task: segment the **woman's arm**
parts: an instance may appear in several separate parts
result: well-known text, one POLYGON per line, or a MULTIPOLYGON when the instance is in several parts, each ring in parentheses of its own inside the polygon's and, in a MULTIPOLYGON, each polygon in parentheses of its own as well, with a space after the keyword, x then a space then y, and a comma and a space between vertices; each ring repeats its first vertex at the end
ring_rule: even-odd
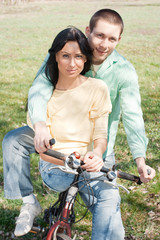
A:
POLYGON ((94 140, 94 147, 93 151, 89 152, 88 151, 82 160, 84 163, 83 168, 87 170, 85 171, 95 172, 100 171, 100 170, 104 164, 103 161, 102 156, 106 149, 107 145, 107 139, 103 138, 99 138, 99 139, 94 140))
POLYGON ((90 117, 91 119, 94 123, 93 140, 94 144, 93 151, 86 153, 83 160, 84 163, 83 168, 87 170, 87 171, 94 172, 100 171, 100 170, 104 164, 103 161, 103 154, 106 150, 107 146, 107 142, 108 122, 108 116, 111 111, 111 104, 108 89, 106 85, 102 82, 98 82, 99 84, 97 90, 96 88, 96 93, 94 96, 94 102, 90 112, 90 117))
POLYGON ((64 164, 62 160, 58 160, 58 159, 44 154, 42 153, 40 154, 39 154, 41 159, 48 162, 52 163, 56 165, 59 165, 64 166, 64 164))

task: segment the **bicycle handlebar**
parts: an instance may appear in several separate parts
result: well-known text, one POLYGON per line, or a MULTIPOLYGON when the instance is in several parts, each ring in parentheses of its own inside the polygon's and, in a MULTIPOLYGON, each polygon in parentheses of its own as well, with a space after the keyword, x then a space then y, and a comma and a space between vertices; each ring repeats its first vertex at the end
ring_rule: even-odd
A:
POLYGON ((117 177, 120 178, 132 181, 136 182, 138 185, 141 185, 142 183, 139 176, 137 176, 124 172, 122 172, 118 170, 117 173, 117 177))
POLYGON ((47 151, 42 154, 44 154, 58 159, 64 161, 66 160, 67 156, 60 152, 56 151, 52 149, 48 149, 47 151))
MULTIPOLYGON (((139 176, 137 176, 118 170, 116 172, 110 169, 106 168, 105 169, 104 165, 100 171, 106 173, 107 175, 108 180, 111 181, 117 176, 119 178, 135 182, 136 183, 139 185, 143 184, 142 183, 139 176)), ((52 157, 58 158, 60 160, 66 161, 67 158, 67 156, 61 153, 51 149, 48 149, 44 154, 48 155, 52 157)), ((50 142, 51 146, 52 145, 55 143, 54 139, 51 139, 50 142)), ((76 159, 78 158, 79 160, 79 156, 77 157, 76 158, 76 153, 72 153, 72 154, 68 156, 69 157, 74 154, 76 159)), ((80 166, 84 164, 83 163, 81 160, 80 165, 80 166)))
MULTIPOLYGON (((119 178, 135 182, 136 183, 139 185, 143 184, 142 183, 139 176, 135 176, 135 175, 120 171, 121 170, 117 170, 116 173, 116 176, 119 178)), ((105 169, 104 165, 100 171, 106 173, 108 173, 110 170, 111 172, 111 170, 106 168, 105 169)), ((112 172, 116 172, 115 171, 112 170, 112 171, 112 172)))
MULTIPOLYGON (((76 152, 75 154, 73 153, 68 156, 60 152, 56 151, 52 149, 48 149, 44 154, 45 154, 52 157, 56 158, 63 161, 64 163, 67 160, 68 165, 70 169, 76 169, 81 166, 83 164, 82 160, 80 163, 79 161, 79 166, 78 166, 77 162, 79 157, 76 157, 76 152), (75 164, 73 163, 74 159, 76 163, 75 164)), ((105 173, 109 181, 111 181, 116 177, 127 180, 135 182, 140 185, 142 183, 139 176, 137 176, 124 172, 119 171, 121 170, 117 170, 116 172, 112 169, 105 168, 104 165, 100 171, 105 173)), ((24 135, 23 140, 29 145, 33 147, 34 145, 33 138, 27 137, 29 136, 24 135)), ((52 140, 51 138, 50 143, 52 146, 55 142, 55 140, 53 139, 52 140)))

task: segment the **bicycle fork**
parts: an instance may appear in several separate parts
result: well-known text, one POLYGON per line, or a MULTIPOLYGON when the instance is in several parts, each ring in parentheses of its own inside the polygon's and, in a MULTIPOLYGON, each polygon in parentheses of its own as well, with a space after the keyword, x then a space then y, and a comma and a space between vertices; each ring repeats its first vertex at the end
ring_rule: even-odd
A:
MULTIPOLYGON (((76 195, 78 191, 78 187, 74 185, 72 185, 69 189, 66 199, 65 205, 63 209, 62 213, 59 220, 52 225, 47 235, 47 236, 46 240, 56 239, 57 232, 64 233, 70 237, 71 237, 71 223, 70 219, 69 219, 73 204, 74 204, 74 200, 76 195)), ((76 177, 77 179, 77 174, 76 177)))

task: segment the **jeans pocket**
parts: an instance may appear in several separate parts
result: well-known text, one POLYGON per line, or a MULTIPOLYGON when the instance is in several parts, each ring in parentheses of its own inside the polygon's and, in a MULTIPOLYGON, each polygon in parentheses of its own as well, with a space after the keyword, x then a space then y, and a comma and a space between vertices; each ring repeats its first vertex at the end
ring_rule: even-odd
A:
POLYGON ((58 169, 54 169, 52 170, 47 172, 46 170, 42 172, 41 173, 42 179, 46 186, 53 190, 57 192, 62 192, 69 188, 69 187, 72 183, 74 179, 74 175, 65 173, 58 169))
POLYGON ((49 170, 49 168, 54 166, 55 165, 49 162, 43 161, 45 160, 40 159, 39 164, 39 169, 40 173, 45 172, 43 171, 48 172, 49 170))

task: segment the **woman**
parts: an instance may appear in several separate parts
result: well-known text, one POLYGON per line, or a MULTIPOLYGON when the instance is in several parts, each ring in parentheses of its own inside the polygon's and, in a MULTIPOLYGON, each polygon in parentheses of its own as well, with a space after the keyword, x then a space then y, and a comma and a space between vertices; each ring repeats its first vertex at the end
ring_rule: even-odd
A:
MULTIPOLYGON (((45 72, 48 79, 52 82, 54 89, 53 94, 47 106, 47 119, 46 123, 52 136, 56 142, 52 147, 53 149, 64 153, 69 154, 75 151, 79 152, 83 159, 84 163, 83 168, 87 169, 87 171, 94 172, 94 166, 90 167, 90 163, 96 158, 99 165, 97 169, 99 170, 102 166, 101 161, 97 160, 102 157, 107 145, 107 135, 108 115, 111 110, 111 105, 107 85, 100 80, 86 77, 83 75, 90 69, 91 63, 92 51, 84 34, 79 30, 75 28, 67 28, 59 33, 56 37, 49 52, 50 55, 45 67, 45 72)), ((41 158, 39 166, 42 178, 44 182, 47 186, 55 191, 60 192, 65 191, 73 181, 74 175, 65 173, 58 169, 48 170, 54 164, 62 165, 61 161, 40 153, 41 158)), ((88 192, 88 188, 83 185, 82 181, 79 185, 82 196, 88 192)), ((101 175, 101 173, 86 173, 86 177, 90 178, 96 174, 101 175)), ((93 224, 94 231, 97 231, 96 223, 93 224)), ((107 188, 105 183, 100 191, 107 188)), ((94 218, 98 217, 96 212, 94 218)))
MULTIPOLYGON (((75 28, 67 28, 59 33, 56 37, 49 51, 50 55, 45 67, 45 72, 47 77, 53 85, 54 89, 52 97, 48 103, 47 112, 47 125, 52 136, 56 141, 56 142, 52 149, 60 151, 66 154, 69 154, 74 151, 77 151, 84 156, 84 162, 90 161, 90 157, 101 157, 106 148, 107 142, 107 123, 108 115, 111 110, 111 105, 108 90, 105 84, 100 80, 85 77, 84 74, 90 69, 91 63, 92 51, 84 34, 79 30, 75 28), (92 148, 92 141, 94 141, 94 147, 91 153, 92 148)), ((41 158, 46 161, 57 164, 62 164, 61 162, 48 156, 41 154, 41 158)), ((42 161, 40 161, 40 166, 46 164, 42 161)), ((102 167, 100 164, 99 169, 102 167)))

